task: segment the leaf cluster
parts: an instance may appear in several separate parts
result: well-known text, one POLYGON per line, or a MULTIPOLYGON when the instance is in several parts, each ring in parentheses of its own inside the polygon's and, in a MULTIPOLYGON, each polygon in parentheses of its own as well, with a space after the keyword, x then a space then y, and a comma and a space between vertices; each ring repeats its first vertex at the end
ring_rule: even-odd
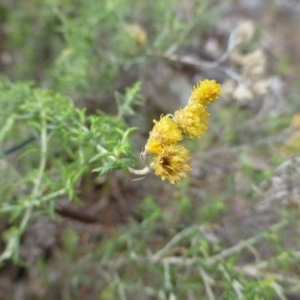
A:
MULTIPOLYGON (((140 99, 138 83, 132 88, 128 88, 126 94, 118 96, 124 100, 124 104, 118 103, 122 108, 117 117, 100 111, 95 114, 88 115, 85 110, 75 106, 73 101, 68 97, 48 89, 40 89, 32 83, 14 83, 2 78, 0 82, 0 120, 1 124, 0 135, 2 154, 2 167, 0 171, 2 199, 0 205, 0 214, 9 218, 17 227, 9 232, 8 245, 10 239, 15 240, 22 234, 34 211, 44 214, 54 215, 57 198, 66 195, 71 200, 76 198, 76 187, 82 175, 93 170, 101 176, 112 170, 122 169, 126 170, 137 160, 132 153, 130 137, 135 128, 128 128, 123 119, 128 110, 130 105, 134 105, 136 99, 140 99)), ((1 258, 7 258, 16 253, 18 243, 16 241, 13 248, 1 258)))

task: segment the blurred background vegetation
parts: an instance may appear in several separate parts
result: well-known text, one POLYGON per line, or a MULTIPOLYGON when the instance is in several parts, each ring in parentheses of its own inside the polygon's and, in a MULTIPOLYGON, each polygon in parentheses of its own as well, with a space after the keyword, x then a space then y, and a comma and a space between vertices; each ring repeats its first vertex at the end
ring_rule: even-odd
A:
POLYGON ((17 1, 3 0, 0 4, 0 135, 1 149, 0 170, 1 182, 0 216, 0 299, 146 299, 176 300, 214 299, 300 299, 299 261, 300 257, 298 212, 300 203, 299 174, 300 129, 299 74, 300 48, 299 39, 300 5, 298 1, 192 0, 139 1, 127 0, 39 0, 17 1), (206 78, 214 79, 222 84, 222 96, 210 108, 210 129, 201 140, 186 142, 191 150, 193 170, 179 184, 171 185, 150 173, 144 179, 130 173, 130 168, 142 169, 144 164, 139 157, 155 119, 185 106, 194 84, 206 78))

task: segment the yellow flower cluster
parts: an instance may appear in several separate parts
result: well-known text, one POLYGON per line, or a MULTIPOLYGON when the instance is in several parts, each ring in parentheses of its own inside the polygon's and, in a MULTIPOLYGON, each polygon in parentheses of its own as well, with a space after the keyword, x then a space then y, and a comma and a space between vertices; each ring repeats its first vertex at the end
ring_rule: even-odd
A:
POLYGON ((154 120, 154 126, 151 132, 142 155, 144 157, 149 154, 154 156, 151 166, 154 170, 156 175, 161 176, 162 180, 166 179, 173 184, 178 181, 183 177, 186 177, 186 172, 191 170, 189 151, 184 146, 178 143, 186 136, 193 138, 202 136, 208 128, 208 120, 209 114, 206 109, 206 105, 217 99, 220 93, 221 86, 214 80, 207 79, 198 83, 194 88, 192 92, 187 106, 177 111, 172 115, 161 116, 159 121, 154 120))
POLYGON ((208 128, 207 124, 209 115, 207 111, 205 106, 196 102, 190 102, 186 107, 175 112, 175 118, 176 122, 184 134, 185 134, 192 138, 195 137, 201 137, 205 133, 208 128))
POLYGON ((178 125, 171 116, 162 116, 159 122, 154 120, 155 125, 154 125, 153 129, 150 133, 149 138, 145 147, 145 150, 149 153, 155 155, 161 151, 163 146, 177 143, 183 139, 183 135, 178 125))
POLYGON ((194 88, 191 95, 191 100, 200 104, 205 105, 209 104, 211 102, 217 99, 220 93, 221 87, 215 80, 209 80, 207 79, 203 81, 198 83, 194 88))

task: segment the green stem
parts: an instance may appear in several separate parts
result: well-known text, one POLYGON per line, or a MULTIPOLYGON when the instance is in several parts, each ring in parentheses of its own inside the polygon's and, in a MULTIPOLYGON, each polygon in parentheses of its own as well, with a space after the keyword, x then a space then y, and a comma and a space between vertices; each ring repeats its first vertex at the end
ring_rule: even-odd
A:
POLYGON ((45 113, 42 109, 41 112, 41 131, 40 142, 41 146, 40 151, 40 161, 37 175, 36 176, 34 183, 34 185, 29 202, 29 204, 22 219, 20 226, 20 234, 22 234, 26 227, 30 218, 31 213, 34 206, 34 201, 38 196, 39 194, 42 181, 43 174, 45 169, 47 157, 47 139, 46 118, 45 113))
POLYGON ((1 143, 7 133, 11 128, 13 124, 15 119, 15 115, 12 115, 8 118, 7 118, 5 122, 0 131, 0 143, 1 143))

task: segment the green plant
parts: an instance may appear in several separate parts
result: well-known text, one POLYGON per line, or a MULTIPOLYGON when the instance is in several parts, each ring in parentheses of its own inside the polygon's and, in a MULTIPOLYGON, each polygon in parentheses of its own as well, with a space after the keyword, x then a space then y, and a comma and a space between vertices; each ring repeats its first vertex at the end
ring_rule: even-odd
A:
POLYGON ((10 258, 17 260, 19 240, 33 214, 41 213, 53 216, 57 197, 65 195, 71 200, 76 199, 76 186, 78 181, 85 172, 95 172, 102 176, 113 170, 122 169, 126 170, 137 161, 132 154, 129 136, 136 128, 128 128, 123 121, 123 116, 129 112, 132 105, 140 103, 139 84, 135 84, 132 88, 128 88, 125 95, 118 94, 118 98, 123 100, 118 102, 118 117, 102 113, 87 115, 85 110, 77 108, 69 98, 53 91, 45 89, 40 89, 29 83, 13 83, 3 79, 0 82, 0 97, 2 126, 0 132, 0 138, 3 150, 11 144, 11 136, 14 136, 14 144, 29 136, 33 137, 31 145, 21 149, 15 158, 21 167, 16 170, 14 161, 4 156, 2 158, 5 164, 1 170, 3 183, 1 187, 2 201, 0 211, 1 215, 9 218, 13 225, 5 234, 7 246, 0 259, 4 260, 10 258))
MULTIPOLYGON (((266 78, 268 53, 274 61, 271 65, 282 74, 292 69, 293 55, 285 53, 284 46, 293 44, 293 38, 286 44, 286 30, 268 31, 280 27, 278 8, 266 10, 268 22, 262 21, 260 31, 250 19, 239 22, 229 12, 236 9, 236 1, 178 0, 155 1, 111 0, 29 0, 25 1, 5 1, 0 4, 0 70, 3 75, 0 80, 0 142, 1 146, 0 173, 0 222, 1 238, 0 299, 12 299, 21 291, 24 299, 157 299, 161 300, 198 299, 286 300, 289 294, 299 294, 298 212, 299 208, 299 157, 285 157, 276 143, 285 144, 286 136, 291 136, 291 150, 297 149, 299 134, 289 132, 298 128, 297 115, 290 121, 299 107, 298 94, 299 80, 290 72, 289 96, 285 97, 281 79, 266 78), (164 164, 161 147, 181 144, 182 131, 185 136, 184 144, 190 151, 192 170, 187 178, 172 186, 150 175, 144 176, 149 169, 133 170, 143 144, 164 172, 168 165, 164 164), (203 127, 197 127, 195 112, 200 110, 198 105, 184 107, 190 87, 198 81, 214 77, 222 84, 222 96, 210 108, 210 120, 203 114, 203 127), (32 223, 44 218, 57 230, 52 236, 40 225, 42 240, 53 239, 51 247, 42 247, 34 260, 29 259, 28 250, 35 241, 32 223), (178 136, 170 140, 169 130, 159 131, 164 135, 161 140, 152 128, 152 149, 146 141, 154 119, 175 111, 174 116, 163 118, 155 124, 168 125, 174 119, 181 128, 178 136), (61 203, 81 213, 93 214, 93 223, 85 223, 80 219, 70 219, 61 213, 61 203), (208 125, 210 130, 199 143, 190 137, 201 136, 208 125), (128 172, 143 175, 134 182, 128 172), (278 54, 281 58, 281 67, 276 65, 278 54), (279 32, 284 33, 284 38, 276 40, 279 32)), ((182 176, 188 168, 181 161, 174 170, 182 176)), ((178 177, 163 176, 172 180, 178 177)), ((151 168, 151 156, 147 163, 151 168)))

